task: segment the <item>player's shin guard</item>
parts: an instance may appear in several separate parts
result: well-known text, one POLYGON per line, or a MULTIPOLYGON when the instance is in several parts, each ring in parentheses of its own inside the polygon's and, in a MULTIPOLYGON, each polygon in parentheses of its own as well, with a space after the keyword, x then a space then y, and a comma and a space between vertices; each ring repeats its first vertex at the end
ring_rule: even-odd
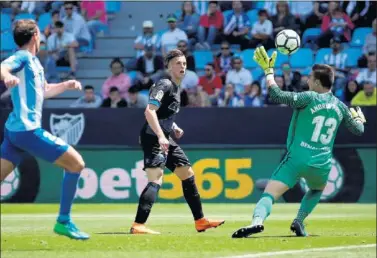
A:
POLYGON ((158 192, 160 188, 160 185, 152 182, 149 182, 143 191, 140 197, 139 202, 138 208, 135 220, 136 223, 143 224, 147 221, 148 218, 153 205, 157 198, 158 192))
POLYGON ((301 204, 296 218, 301 224, 305 219, 313 210, 319 202, 322 194, 323 190, 309 190, 302 199, 301 204))
POLYGON ((185 199, 189 206, 192 212, 194 219, 194 220, 198 220, 204 217, 202 209, 202 206, 199 193, 198 192, 195 182, 195 177, 193 176, 183 181, 182 182, 182 186, 185 199))
POLYGON ((253 221, 255 218, 259 218, 263 220, 263 221, 270 215, 273 203, 274 203, 274 198, 271 194, 267 193, 263 193, 261 198, 258 202, 254 211, 253 217, 253 221))
POLYGON ((70 213, 77 187, 77 183, 79 179, 80 175, 80 173, 73 173, 65 170, 62 186, 59 215, 57 221, 60 223, 66 223, 70 221, 70 213))

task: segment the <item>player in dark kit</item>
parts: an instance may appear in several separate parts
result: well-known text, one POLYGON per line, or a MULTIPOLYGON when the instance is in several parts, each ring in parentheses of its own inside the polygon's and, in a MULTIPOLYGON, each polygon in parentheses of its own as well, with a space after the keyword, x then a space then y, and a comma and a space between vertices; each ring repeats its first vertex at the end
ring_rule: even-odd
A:
POLYGON ((174 121, 180 107, 180 90, 179 86, 185 74, 186 66, 186 59, 182 52, 178 50, 172 50, 165 56, 165 64, 168 69, 170 79, 163 79, 159 81, 151 87, 149 97, 149 103, 145 111, 146 122, 141 131, 140 136, 140 141, 144 154, 144 166, 148 179, 148 184, 141 194, 135 220, 130 231, 131 234, 161 234, 158 232, 148 229, 145 225, 162 183, 163 173, 163 169, 166 167, 173 172, 182 180, 182 184, 184 196, 192 212, 195 222, 195 227, 198 232, 202 232, 210 228, 214 228, 223 224, 225 220, 209 220, 204 217, 200 197, 195 182, 194 173, 187 157, 180 147, 169 135, 173 132, 178 140, 183 134, 183 130, 178 127, 174 121))

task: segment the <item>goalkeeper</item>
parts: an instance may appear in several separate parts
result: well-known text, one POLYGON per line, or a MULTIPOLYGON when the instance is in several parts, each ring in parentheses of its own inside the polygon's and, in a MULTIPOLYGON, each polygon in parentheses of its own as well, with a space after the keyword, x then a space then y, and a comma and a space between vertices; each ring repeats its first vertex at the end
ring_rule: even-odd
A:
POLYGON ((336 134, 340 124, 343 120, 349 130, 356 135, 361 135, 364 131, 365 118, 360 108, 349 108, 332 94, 331 89, 334 82, 334 72, 330 66, 317 64, 314 65, 308 81, 309 91, 300 93, 283 91, 275 84, 273 67, 277 56, 276 50, 269 58, 263 46, 255 49, 254 59, 264 71, 271 101, 292 107, 294 111, 290 124, 287 140, 287 153, 272 175, 262 195, 255 208, 251 225, 241 228, 233 233, 233 238, 240 238, 264 231, 264 222, 271 212, 273 203, 281 197, 284 193, 295 185, 299 178, 305 178, 309 188, 302 200, 296 217, 291 224, 291 230, 298 236, 308 236, 303 223, 305 219, 314 209, 319 202, 321 195, 326 185, 331 166, 332 151, 336 134))

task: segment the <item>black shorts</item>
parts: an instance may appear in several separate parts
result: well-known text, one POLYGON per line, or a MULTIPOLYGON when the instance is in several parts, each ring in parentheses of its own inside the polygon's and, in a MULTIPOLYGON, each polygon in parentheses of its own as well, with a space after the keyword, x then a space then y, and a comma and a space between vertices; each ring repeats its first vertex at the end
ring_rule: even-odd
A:
POLYGON ((191 166, 191 165, 186 155, 178 144, 169 136, 169 150, 167 155, 162 152, 156 136, 145 133, 142 133, 140 137, 140 143, 142 147, 144 154, 144 170, 147 168, 154 168, 159 167, 163 169, 166 167, 173 172, 178 167, 187 166, 191 166))

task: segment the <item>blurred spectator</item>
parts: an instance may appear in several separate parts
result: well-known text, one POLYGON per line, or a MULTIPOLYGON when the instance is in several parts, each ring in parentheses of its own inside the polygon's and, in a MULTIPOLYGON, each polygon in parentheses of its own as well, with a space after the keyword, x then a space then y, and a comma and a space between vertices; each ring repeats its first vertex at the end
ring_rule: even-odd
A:
POLYGON ((70 107, 75 108, 97 108, 101 106, 102 101, 101 97, 94 92, 94 87, 90 85, 88 85, 84 87, 84 96, 83 96, 78 99, 73 103, 72 103, 70 107))
POLYGON ((332 48, 332 52, 324 56, 324 63, 333 67, 335 71, 335 80, 333 90, 338 98, 342 98, 342 95, 344 90, 344 86, 347 82, 347 78, 349 70, 347 67, 347 61, 348 57, 347 53, 342 51, 341 39, 337 38, 333 38, 330 42, 330 47, 332 48))
POLYGON ((248 88, 244 98, 244 106, 247 107, 262 107, 263 105, 263 101, 262 90, 259 82, 258 81, 254 81, 251 86, 252 87, 248 88))
POLYGON ((304 91, 303 86, 301 82, 301 77, 302 77, 300 72, 298 71, 293 71, 292 73, 292 77, 291 84, 287 86, 288 91, 296 92, 300 92, 304 91))
POLYGON ((234 11, 225 19, 227 23, 224 28, 225 39, 232 44, 241 44, 241 50, 248 48, 249 43, 249 39, 248 35, 251 24, 247 15, 243 10, 242 1, 233 1, 232 6, 234 11))
POLYGON ((177 27, 177 23, 176 25, 177 20, 176 16, 173 14, 169 14, 167 18, 167 19, 169 30, 163 33, 160 44, 161 44, 161 50, 164 57, 166 53, 172 49, 176 48, 177 44, 180 40, 188 41, 188 38, 185 32, 178 28, 177 27))
POLYGON ((351 37, 351 32, 354 28, 354 25, 348 15, 343 12, 341 8, 337 7, 338 3, 334 2, 330 2, 329 7, 329 13, 323 17, 322 26, 321 24, 322 35, 318 39, 318 46, 322 48, 327 47, 331 38, 335 37, 339 37, 342 42, 346 42, 350 41, 351 37))
POLYGON ((205 67, 205 75, 199 78, 199 85, 202 89, 202 90, 208 94, 209 98, 211 101, 211 103, 216 104, 212 102, 216 100, 217 100, 222 88, 222 81, 220 77, 216 75, 214 68, 214 64, 210 63, 208 63, 205 67))
MULTIPOLYGON (((232 7, 233 1, 220 1, 219 4, 221 11, 232 10, 232 7)), ((244 10, 247 11, 253 8, 252 7, 252 6, 255 1, 242 1, 243 7, 244 10)))
POLYGON ((160 79, 162 78, 164 71, 164 62, 162 57, 158 55, 156 55, 154 49, 152 45, 147 45, 144 49, 145 53, 144 56, 139 57, 137 61, 137 71, 141 72, 142 77, 140 78, 141 86, 140 88, 144 89, 148 89, 156 82, 160 79))
POLYGON ((189 102, 188 105, 190 107, 209 107, 211 106, 211 102, 210 101, 207 93, 203 91, 196 87, 195 88, 187 89, 188 101, 189 102))
POLYGON ((52 19, 50 24, 45 28, 44 33, 45 36, 48 37, 54 32, 55 27, 55 23, 58 21, 60 21, 59 11, 53 11, 52 14, 52 19))
POLYGON ((12 108, 12 103, 10 95, 11 95, 11 88, 7 88, 2 80, 0 80, 0 107, 3 108, 12 108))
POLYGON ((225 87, 225 92, 221 94, 218 100, 218 106, 221 107, 243 107, 244 105, 244 103, 241 97, 235 92, 234 85, 230 83, 228 83, 225 87))
POLYGON ((186 41, 182 40, 180 40, 177 45, 177 48, 185 55, 187 64, 187 69, 192 71, 196 71, 195 60, 191 53, 188 49, 188 44, 186 41))
POLYGON ((200 16, 196 11, 193 2, 189 1, 184 1, 182 4, 182 14, 178 22, 178 27, 186 33, 190 41, 191 41, 195 42, 197 34, 197 32, 199 24, 200 16))
POLYGON ((125 75, 125 70, 123 62, 118 58, 114 58, 110 64, 110 67, 112 74, 111 76, 107 78, 102 87, 102 95, 104 99, 109 97, 110 89, 114 86, 116 86, 120 94, 124 99, 128 99, 128 89, 130 88, 131 84, 131 79, 126 73, 125 75))
MULTIPOLYGON (((366 0, 362 1, 358 1, 352 0, 354 1, 342 1, 341 5, 342 9, 346 12, 351 19, 353 23, 354 23, 356 27, 369 27, 370 25, 370 20, 368 20, 368 15, 370 7, 370 3, 371 1, 366 0)), ((375 8, 374 10, 374 16, 375 14, 375 8)))
POLYGON ((258 13, 258 21, 255 22, 252 28, 251 34, 252 38, 250 42, 250 46, 251 48, 255 48, 259 45, 263 45, 267 51, 268 50, 274 46, 274 42, 272 38, 273 34, 273 27, 272 22, 268 19, 268 15, 266 11, 261 9, 258 13))
POLYGON ((47 65, 50 72, 54 70, 55 63, 58 66, 70 66, 71 70, 70 75, 75 78, 76 66, 77 62, 75 49, 78 48, 79 45, 75 38, 73 34, 65 31, 65 25, 60 21, 55 22, 55 32, 51 35, 49 37, 47 41, 47 47, 48 51, 51 56, 48 60, 48 64, 47 65))
POLYGON ((313 3, 308 1, 291 1, 290 4, 290 11, 292 15, 293 15, 303 23, 305 23, 307 19, 313 12, 313 3))
POLYGON ((87 46, 90 44, 91 40, 91 35, 89 31, 88 25, 84 19, 79 13, 73 12, 73 4, 69 2, 65 2, 64 7, 64 9, 66 13, 66 16, 61 20, 64 22, 65 28, 66 31, 72 33, 75 37, 80 46, 87 46))
POLYGON ((148 104, 148 96, 140 93, 136 86, 133 86, 128 89, 129 94, 129 107, 134 108, 145 108, 148 104))
POLYGON ((376 106, 376 96, 377 98, 376 89, 376 84, 371 82, 365 82, 363 86, 363 90, 357 93, 355 97, 352 99, 351 104, 353 106, 376 106))
POLYGON ((221 52, 215 56, 215 69, 217 74, 222 77, 223 85, 225 82, 225 80, 227 72, 232 69, 232 59, 234 55, 230 48, 230 44, 225 41, 221 43, 221 52))
POLYGON ((45 12, 46 2, 40 1, 22 1, 21 7, 21 11, 27 12, 30 14, 40 15, 41 14, 45 12))
POLYGON ((196 46, 197 49, 210 49, 211 45, 215 42, 216 37, 220 31, 223 26, 224 20, 223 14, 218 10, 218 1, 210 1, 208 7, 208 12, 200 17, 200 25, 198 29, 198 39, 199 41, 196 46))
POLYGON ((369 81, 376 85, 376 55, 375 53, 368 55, 367 68, 361 69, 360 70, 359 74, 357 75, 356 80, 359 84, 361 84, 367 81, 369 81))
POLYGON ((40 34, 40 43, 39 52, 38 50, 37 56, 40 62, 44 69, 45 76, 47 81, 52 83, 56 83, 60 81, 57 70, 56 69, 56 60, 52 58, 53 57, 49 55, 49 52, 47 46, 47 42, 46 38, 44 34, 40 34))
POLYGON ((207 13, 208 7, 209 4, 207 0, 194 0, 192 1, 195 7, 196 12, 200 15, 203 15, 207 13))
POLYGON ((120 108, 127 107, 128 105, 127 101, 123 98, 122 97, 117 87, 116 86, 112 86, 110 89, 109 93, 109 97, 104 100, 101 106, 101 107, 112 108, 120 108))
POLYGON ((105 1, 82 1, 81 4, 81 9, 82 15, 85 19, 87 21, 87 25, 90 31, 93 41, 98 33, 102 30, 107 23, 107 17, 105 5, 105 1))
POLYGON ((135 40, 134 45, 134 47, 136 51, 136 57, 138 58, 144 55, 144 46, 148 45, 152 45, 156 50, 157 46, 158 37, 154 32, 154 26, 152 21, 147 20, 143 22, 143 34, 138 36, 135 40))
POLYGON ((290 13, 289 9, 288 2, 284 1, 280 1, 276 3, 276 6, 277 14, 272 17, 271 20, 274 28, 273 31, 274 38, 275 37, 277 33, 281 31, 281 30, 288 29, 294 30, 299 33, 297 24, 295 22, 295 17, 290 13))
POLYGON ((358 62, 358 66, 361 68, 365 68, 367 65, 367 58, 369 54, 375 53, 377 52, 376 43, 376 23, 377 19, 374 19, 373 23, 372 24, 373 31, 369 34, 366 36, 363 48, 363 56, 359 58, 358 62))
POLYGON ((197 88, 197 87, 199 83, 199 78, 196 73, 187 69, 185 73, 185 75, 181 82, 181 88, 184 89, 188 90, 193 88, 197 88))
POLYGON ((226 76, 226 84, 230 84, 234 85, 236 93, 241 95, 244 93, 246 88, 251 86, 252 81, 253 81, 251 72, 243 67, 243 64, 242 59, 238 56, 234 57, 233 56, 232 65, 233 69, 228 72, 226 76))
POLYGON ((356 80, 350 80, 345 88, 344 98, 344 102, 348 105, 352 102, 351 101, 356 95, 360 90, 360 87, 356 80))
MULTIPOLYGON (((316 25, 320 25, 322 22, 323 17, 327 14, 329 5, 329 1, 315 1, 313 5, 313 14, 311 15, 307 18, 305 28, 313 28, 318 26, 316 25)), ((337 4, 335 1, 334 4, 335 2, 337 6, 337 4)))

